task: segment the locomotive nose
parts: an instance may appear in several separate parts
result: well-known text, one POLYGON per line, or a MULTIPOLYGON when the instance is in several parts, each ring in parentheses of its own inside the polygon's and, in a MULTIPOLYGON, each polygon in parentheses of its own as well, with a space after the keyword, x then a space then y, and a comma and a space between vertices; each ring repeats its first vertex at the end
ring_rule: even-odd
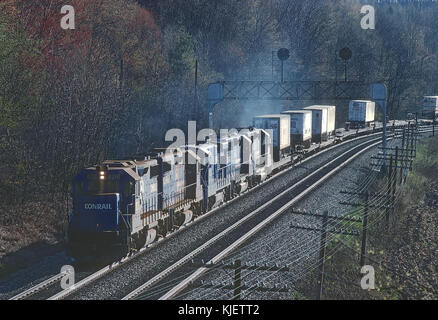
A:
POLYGON ((69 222, 67 244, 67 253, 84 261, 88 258, 93 257, 106 251, 110 246, 118 241, 119 229, 119 219, 120 195, 116 193, 114 194, 97 194, 78 197, 76 200, 74 213, 69 222))
POLYGON ((87 231, 101 232, 112 231, 118 231, 119 219, 118 210, 119 212, 119 194, 107 194, 103 195, 97 195, 85 197, 83 199, 80 211, 80 229, 87 231))

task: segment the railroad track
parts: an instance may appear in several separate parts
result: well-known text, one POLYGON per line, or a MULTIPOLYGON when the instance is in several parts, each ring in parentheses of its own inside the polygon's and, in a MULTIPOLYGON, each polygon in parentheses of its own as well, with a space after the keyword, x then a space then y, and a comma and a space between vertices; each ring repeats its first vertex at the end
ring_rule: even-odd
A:
MULTIPOLYGON (((224 204, 226 205, 215 209, 199 217, 191 222, 186 226, 182 227, 167 237, 156 242, 132 255, 105 267, 94 273, 84 278, 69 289, 63 290, 50 297, 49 300, 55 300, 64 299, 79 291, 83 288, 93 284, 96 280, 105 278, 109 273, 125 265, 129 265, 129 263, 146 252, 152 250, 164 242, 168 241, 191 226, 201 222, 211 216, 216 212, 233 203, 242 199, 242 197, 238 197, 224 204)), ((352 143, 356 144, 365 139, 376 139, 373 137, 380 136, 379 132, 365 136, 361 136, 341 143, 335 144, 325 149, 306 158, 302 163, 303 164, 327 152, 337 150, 341 147, 352 143)), ((244 193, 251 193, 285 174, 295 167, 290 167, 276 174, 262 183, 244 193)))
POLYGON ((60 273, 56 275, 32 287, 16 295, 9 299, 10 300, 23 300, 29 298, 54 285, 61 281, 61 279, 67 274, 65 273, 60 273))
MULTIPOLYGON (((8 299, 11 300, 44 300, 62 291, 61 285, 61 281, 69 272, 63 271, 33 286, 8 299)), ((83 270, 75 273, 75 277, 76 281, 84 279, 88 277, 89 275, 94 274, 97 268, 95 265, 92 270, 85 271, 83 270)))
MULTIPOLYGON (((150 246, 105 267, 92 274, 85 276, 71 288, 60 291, 54 295, 50 296, 49 300, 54 300, 63 299, 67 297, 72 293, 89 284, 132 260, 146 251, 160 244, 161 240, 150 246)), ((162 282, 165 282, 170 273, 186 264, 191 258, 201 253, 202 250, 199 250, 185 257, 162 272, 152 278, 141 286, 124 297, 124 299, 132 299, 137 297, 141 294, 145 294, 149 288, 158 285, 162 282)), ((56 284, 63 278, 64 274, 58 274, 23 292, 11 298, 13 300, 29 299, 56 284)), ((248 220, 257 221, 256 217, 263 216, 256 214, 261 212, 266 208, 266 204, 242 219, 238 225, 233 225, 219 234, 217 238, 208 241, 201 247, 205 249, 210 245, 220 239, 228 233, 237 230, 239 225, 248 220)), ((368 135, 352 139, 327 148, 305 159, 304 162, 309 160, 321 154, 349 143, 379 135, 378 133, 368 135)), ((193 221, 188 225, 181 228, 168 237, 163 240, 167 240, 180 232, 190 225, 196 223, 224 207, 220 207, 204 215, 193 221)), ((380 138, 376 138, 360 144, 335 159, 339 161, 340 157, 344 156, 359 148, 363 148, 368 144, 372 143, 378 145, 380 138)), ((306 186, 313 182, 310 179, 316 179, 316 173, 321 173, 321 169, 328 168, 328 165, 333 165, 333 161, 314 172, 302 181, 306 181, 306 186)), ((260 185, 248 191, 251 192, 278 177, 284 174, 293 168, 289 168, 278 173, 260 185)), ((298 183, 285 191, 267 203, 279 200, 278 197, 289 191, 293 188, 299 188, 298 183)), ((423 128, 420 133, 432 132, 432 129, 423 128)), ((239 196, 226 204, 239 200, 239 196)), ((159 294, 153 298, 160 298, 159 294)), ((312 189, 317 186, 314 186, 307 189, 312 189)))
POLYGON ((153 300, 162 299, 170 299, 175 297, 185 289, 190 283, 202 275, 208 268, 200 268, 193 272, 191 261, 194 257, 201 259, 210 263, 216 263, 222 259, 233 250, 241 245, 297 202, 302 199, 320 185, 364 152, 380 144, 382 139, 378 138, 362 143, 343 153, 306 177, 285 190, 274 198, 241 219, 172 265, 125 296, 122 300, 127 300, 139 298, 145 298, 153 300), (157 288, 167 288, 171 283, 176 283, 168 292, 163 294, 162 290, 157 290, 157 288), (179 281, 180 276, 191 274, 182 281, 179 281), (216 245, 212 246, 220 240, 220 246, 216 245))

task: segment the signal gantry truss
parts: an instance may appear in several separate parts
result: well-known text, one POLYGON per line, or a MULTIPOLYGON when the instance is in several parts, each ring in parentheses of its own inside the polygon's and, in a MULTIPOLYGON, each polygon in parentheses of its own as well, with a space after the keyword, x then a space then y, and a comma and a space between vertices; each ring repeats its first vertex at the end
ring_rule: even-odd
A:
POLYGON ((210 84, 209 91, 212 95, 209 94, 209 100, 305 100, 343 100, 366 99, 370 99, 370 83, 358 81, 338 82, 340 81, 287 81, 283 82, 269 81, 222 81, 216 83, 210 84))

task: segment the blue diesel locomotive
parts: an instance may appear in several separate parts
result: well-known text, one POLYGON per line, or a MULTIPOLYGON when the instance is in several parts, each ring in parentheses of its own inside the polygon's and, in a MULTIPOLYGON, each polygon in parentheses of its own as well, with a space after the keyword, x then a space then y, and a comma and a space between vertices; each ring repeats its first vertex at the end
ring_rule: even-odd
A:
POLYGON ((215 142, 208 142, 198 145, 190 145, 150 156, 125 160, 106 161, 96 166, 85 169, 74 178, 72 189, 73 208, 67 228, 67 252, 74 258, 94 257, 116 252, 124 254, 132 250, 139 249, 153 242, 159 237, 165 237, 168 233, 189 222, 195 217, 205 213, 261 182, 271 173, 274 167, 270 145, 271 137, 267 131, 260 129, 247 129, 240 133, 231 134, 215 142))

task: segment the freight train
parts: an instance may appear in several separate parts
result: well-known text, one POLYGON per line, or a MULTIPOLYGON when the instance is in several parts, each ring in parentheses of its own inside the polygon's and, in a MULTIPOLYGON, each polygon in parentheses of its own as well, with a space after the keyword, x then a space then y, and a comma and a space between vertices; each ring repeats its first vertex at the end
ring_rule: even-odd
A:
POLYGON ((105 161, 98 165, 85 169, 74 178, 72 188, 73 212, 69 220, 67 231, 68 254, 76 258, 97 256, 111 252, 128 252, 133 249, 139 249, 153 242, 159 237, 164 237, 171 231, 189 222, 195 217, 207 212, 251 188, 267 178, 275 166, 272 162, 270 146, 271 135, 263 129, 250 128, 217 140, 196 145, 188 145, 169 151, 143 157, 135 157, 129 160, 117 160, 105 161))
MULTIPOLYGON (((73 209, 67 227, 67 253, 78 260, 117 252, 123 254, 146 246, 211 210, 232 199, 259 184, 275 173, 301 159, 304 150, 311 148, 311 141, 322 143, 335 133, 335 106, 311 106, 301 110, 293 109, 279 114, 254 117, 252 128, 243 129, 218 139, 209 139, 197 145, 187 145, 145 156, 131 158, 127 160, 109 160, 83 170, 73 179, 72 188, 73 209)), ((314 148, 312 152, 317 152, 321 147, 314 148)), ((355 133, 350 133, 349 138, 355 137, 355 133)))

